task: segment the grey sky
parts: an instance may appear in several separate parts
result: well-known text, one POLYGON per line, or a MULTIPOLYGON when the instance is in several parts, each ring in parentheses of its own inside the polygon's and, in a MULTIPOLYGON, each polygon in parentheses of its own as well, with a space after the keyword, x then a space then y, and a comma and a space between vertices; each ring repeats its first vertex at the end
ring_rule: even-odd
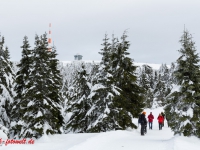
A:
POLYGON ((52 23, 52 39, 57 48, 58 55, 58 59, 61 60, 69 61, 74 59, 74 55, 78 53, 82 55, 84 60, 100 60, 101 56, 98 53, 102 47, 101 44, 106 32, 111 39, 113 32, 116 37, 120 38, 124 30, 128 29, 128 39, 131 44, 129 51, 131 56, 136 62, 157 63, 165 63, 169 64, 177 59, 179 55, 177 50, 180 49, 180 45, 179 41, 184 29, 184 24, 189 31, 193 36, 193 40, 196 42, 197 52, 200 52, 200 0, 0 0, 0 32, 5 38, 5 44, 9 47, 11 59, 16 61, 21 59, 21 46, 23 41, 23 37, 27 34, 31 46, 34 47, 34 38, 36 33, 40 35, 49 30, 49 23, 52 23))

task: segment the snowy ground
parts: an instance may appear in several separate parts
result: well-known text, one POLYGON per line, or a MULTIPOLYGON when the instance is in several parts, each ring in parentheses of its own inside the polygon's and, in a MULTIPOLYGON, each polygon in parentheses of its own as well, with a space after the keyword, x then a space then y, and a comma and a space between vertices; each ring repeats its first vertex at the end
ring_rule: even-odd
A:
MULTIPOLYGON (((146 110, 147 114, 151 111, 155 117, 153 125, 153 130, 148 130, 146 136, 141 136, 139 129, 135 130, 130 129, 125 131, 114 131, 103 133, 92 133, 72 134, 68 134, 49 136, 45 136, 37 141, 33 144, 8 144, 6 147, 4 143, 0 148, 2 150, 156 150, 196 150, 200 150, 200 140, 194 137, 173 136, 173 132, 167 126, 165 121, 165 126, 162 130, 158 130, 157 115, 162 111, 162 107, 154 110, 146 110)), ((5 137, 2 132, 0 132, 0 139, 5 137)), ((137 123, 137 118, 133 121, 137 123)))

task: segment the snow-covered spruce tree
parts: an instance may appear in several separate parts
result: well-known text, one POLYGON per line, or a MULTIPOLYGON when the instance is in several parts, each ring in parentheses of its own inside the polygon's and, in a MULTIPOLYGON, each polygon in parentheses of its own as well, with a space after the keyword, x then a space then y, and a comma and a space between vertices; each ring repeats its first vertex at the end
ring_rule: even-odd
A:
POLYGON ((65 69, 62 63, 61 63, 57 66, 59 66, 58 68, 60 71, 62 79, 62 86, 60 91, 62 100, 61 108, 61 112, 64 119, 64 127, 65 125, 68 120, 68 118, 66 116, 66 112, 65 112, 67 108, 68 96, 68 80, 66 79, 66 75, 69 71, 70 73, 70 70, 65 70, 65 69))
POLYGON ((161 75, 162 74, 158 74, 158 79, 156 83, 155 81, 154 96, 154 106, 156 102, 156 105, 160 107, 164 105, 164 103, 163 103, 166 97, 166 90, 167 92, 166 84, 163 80, 162 82, 161 75))
POLYGON ((166 64, 162 64, 159 69, 159 74, 161 74, 161 80, 164 81, 168 81, 169 79, 169 69, 166 64))
POLYGON ((142 68, 141 73, 140 77, 141 75, 140 80, 140 84, 141 84, 144 89, 145 87, 145 90, 152 88, 153 88, 154 84, 153 79, 153 71, 152 67, 151 67, 147 65, 143 65, 142 68))
MULTIPOLYGON (((62 111, 61 109, 62 115, 64 118, 65 119, 65 113, 66 115, 65 110, 67 109, 68 95, 68 83, 66 79, 65 80, 63 76, 62 85, 62 87, 60 92, 61 92, 62 103, 61 107, 62 111)), ((67 121, 63 121, 65 122, 67 121)))
POLYGON ((172 83, 170 75, 170 70, 167 66, 166 64, 162 64, 158 71, 158 75, 156 80, 153 82, 155 82, 154 91, 154 103, 157 103, 158 106, 164 106, 166 102, 166 97, 171 91, 172 87, 172 83))
MULTIPOLYGON (((157 82, 158 80, 158 74, 157 70, 155 70, 154 75, 154 80, 152 81, 157 82)), ((155 87, 155 82, 154 85, 155 87)))
POLYGON ((115 86, 118 87, 121 91, 120 90, 120 95, 116 96, 114 103, 114 107, 115 107, 119 109, 118 118, 117 122, 118 122, 121 129, 125 129, 128 127, 138 128, 137 127, 133 122, 132 124, 132 118, 135 117, 137 118, 139 113, 142 111, 145 105, 144 102, 143 94, 144 90, 141 86, 138 85, 137 81, 136 70, 136 66, 133 65, 133 63, 132 59, 127 56, 129 55, 128 50, 130 45, 128 40, 127 42, 127 35, 125 31, 121 38, 122 39, 121 43, 118 43, 116 48, 114 50, 112 56, 112 69, 115 86))
POLYGON ((118 122, 117 123, 119 111, 117 107, 114 107, 114 99, 117 94, 119 94, 119 89, 114 85, 113 80, 112 70, 111 59, 111 45, 108 41, 107 35, 104 36, 106 37, 102 40, 104 41, 102 45, 103 47, 99 53, 100 54, 102 55, 102 59, 99 66, 97 74, 94 77, 93 83, 96 83, 92 86, 91 91, 91 93, 89 97, 92 101, 92 106, 88 112, 87 115, 89 115, 91 119, 91 123, 88 127, 87 132, 104 132, 121 128, 118 122))
POLYGON ((185 136, 189 136, 193 135, 199 137, 200 139, 200 82, 200 68, 198 64, 200 59, 199 58, 198 54, 196 52, 195 44, 192 40, 192 36, 190 35, 188 31, 184 31, 180 41, 182 47, 179 51, 181 55, 177 60, 177 66, 174 73, 175 78, 177 83, 176 84, 175 88, 172 93, 168 96, 168 104, 165 108, 166 116, 167 114, 168 123, 171 128, 174 132, 176 134, 182 134, 185 136))
POLYGON ((10 58, 8 47, 4 47, 4 37, 2 37, 0 36, 0 74, 0 124, 1 124, 7 127, 10 127, 10 115, 13 99, 13 98, 15 94, 13 89, 14 83, 14 77, 15 79, 14 73, 12 69, 12 62, 9 60, 10 58))
POLYGON ((153 70, 150 66, 146 65, 143 65, 141 69, 141 74, 139 76, 139 83, 144 89, 145 90, 144 95, 144 100, 147 108, 151 108, 153 104, 153 98, 154 100, 153 93, 154 82, 153 79, 154 81, 153 74, 153 70))
POLYGON ((19 120, 19 118, 25 114, 25 113, 21 107, 26 107, 26 99, 23 98, 22 93, 26 88, 28 88, 26 84, 28 81, 31 70, 32 60, 32 51, 29 44, 28 38, 26 35, 23 40, 23 45, 21 46, 22 50, 22 57, 19 64, 17 66, 19 69, 17 73, 16 74, 15 85, 14 89, 16 93, 16 95, 14 98, 13 107, 11 111, 11 126, 10 130, 11 136, 15 134, 19 134, 20 132, 20 127, 18 126, 22 126, 20 124, 16 124, 19 120))
POLYGON ((35 41, 35 47, 33 51, 33 62, 31 66, 31 71, 28 78, 26 85, 26 89, 22 93, 22 98, 24 101, 23 105, 21 105, 19 111, 24 113, 19 119, 17 123, 18 127, 20 127, 20 133, 16 132, 18 134, 13 135, 17 138, 40 138, 44 134, 50 134, 61 133, 61 128, 63 124, 63 118, 60 111, 60 100, 58 95, 53 91, 60 91, 57 89, 59 86, 57 82, 58 78, 54 78, 57 71, 53 70, 55 64, 56 66, 56 62, 52 63, 52 61, 55 56, 56 55, 52 56, 51 52, 48 50, 47 45, 48 47, 46 33, 39 38, 36 34, 35 41))
MULTIPOLYGON (((51 121, 53 121, 51 125, 54 129, 56 132, 53 131, 53 132, 49 132, 52 134, 54 132, 54 133, 61 133, 63 132, 63 128, 61 131, 61 129, 64 124, 63 111, 64 111, 63 108, 64 100, 62 96, 62 76, 60 71, 58 67, 59 65, 59 61, 56 57, 58 54, 55 46, 53 46, 51 50, 48 54, 49 54, 49 61, 48 65, 50 68, 50 73, 47 77, 47 84, 49 84, 48 91, 48 96, 50 99, 49 103, 51 106, 52 102, 55 104, 54 108, 52 107, 53 110, 51 116, 52 114, 50 122, 51 121), (57 129, 58 131, 56 131, 57 129)), ((45 35, 43 35, 43 43, 47 42, 45 35)))
POLYGON ((81 65, 81 69, 79 70, 77 75, 74 81, 73 88, 73 93, 70 97, 67 104, 68 104, 67 113, 71 112, 72 114, 68 122, 67 121, 66 131, 72 131, 78 133, 88 132, 87 131, 87 129, 90 123, 90 119, 91 119, 89 115, 87 115, 87 113, 91 107, 91 102, 89 98, 88 97, 90 93, 90 84, 88 81, 88 74, 85 68, 85 64, 83 62, 81 65))
POLYGON ((88 80, 91 84, 92 86, 96 84, 97 84, 97 79, 94 77, 98 77, 95 75, 97 74, 99 69, 99 65, 98 65, 93 62, 91 65, 92 65, 91 72, 90 70, 89 76, 89 80, 88 80))
POLYGON ((174 83, 176 83, 176 79, 175 78, 174 73, 176 66, 174 62, 172 62, 169 70, 169 79, 170 77, 169 81, 172 86, 173 86, 174 83))
MULTIPOLYGON (((58 70, 59 60, 55 57, 58 55, 56 49, 56 48, 54 45, 49 53, 48 51, 49 57, 49 61, 48 65, 50 68, 50 73, 47 78, 47 82, 49 85, 49 93, 48 95, 52 101, 58 103, 58 104, 62 104, 63 103, 63 99, 61 94, 62 82, 62 78, 59 68, 58 70)), ((44 38, 43 38, 44 42, 43 40, 44 43, 46 39, 44 38)), ((62 118, 59 119, 62 120, 62 118)), ((60 110, 60 107, 59 108, 60 110)), ((58 116, 59 118, 59 115, 58 116)))

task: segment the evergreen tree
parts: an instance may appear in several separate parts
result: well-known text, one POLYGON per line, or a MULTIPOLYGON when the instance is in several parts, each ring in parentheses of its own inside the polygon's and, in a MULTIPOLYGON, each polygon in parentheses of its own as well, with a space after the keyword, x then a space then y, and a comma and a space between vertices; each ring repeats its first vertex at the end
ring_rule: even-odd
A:
POLYGON ((63 83, 62 81, 63 84, 61 90, 61 96, 62 100, 61 109, 62 115, 64 119, 65 124, 67 122, 66 118, 66 114, 65 111, 67 108, 67 103, 69 98, 68 95, 68 83, 66 79, 65 81, 63 76, 63 83))
MULTIPOLYGON (((65 73, 64 73, 65 71, 63 66, 59 68, 61 73, 62 79, 62 86, 60 91, 62 100, 61 111, 62 115, 64 119, 65 125, 67 121, 66 112, 65 112, 67 108, 67 103, 69 98, 68 95, 69 90, 68 89, 68 81, 65 77, 65 73)), ((66 70, 66 72, 69 72, 69 70, 66 70)))
POLYGON ((195 44, 192 40, 192 36, 190 35, 188 31, 184 31, 180 41, 182 47, 179 51, 181 55, 177 60, 177 66, 174 73, 175 78, 177 83, 176 88, 168 97, 168 104, 165 108, 166 113, 168 117, 168 123, 169 125, 175 133, 176 134, 182 134, 185 136, 189 136, 194 135, 200 138, 200 103, 200 69, 198 64, 200 59, 199 58, 198 54, 196 52, 195 44))
POLYGON ((172 85, 177 82, 176 81, 176 80, 174 76, 174 72, 176 67, 175 63, 172 62, 170 67, 169 74, 171 86, 172 85))
POLYGON ((20 132, 20 126, 19 128, 17 124, 16 126, 17 121, 19 121, 19 117, 22 116, 23 116, 24 112, 22 110, 21 112, 20 106, 22 106, 26 107, 26 105, 24 105, 26 100, 24 99, 23 98, 23 91, 27 88, 28 88, 26 84, 28 81, 31 70, 31 66, 33 62, 32 59, 32 51, 29 44, 28 38, 26 35, 23 40, 23 45, 21 46, 22 50, 22 57, 19 64, 17 66, 19 69, 17 73, 16 72, 16 77, 15 84, 16 82, 14 89, 16 91, 16 95, 14 98, 13 107, 11 113, 12 123, 11 132, 15 131, 17 133, 13 133, 11 134, 16 134, 20 132), (13 129, 14 128, 16 129, 13 129))
POLYGON ((99 66, 97 63, 96 65, 93 61, 91 70, 89 74, 89 80, 88 80, 91 84, 92 87, 94 85, 97 84, 97 78, 94 77, 98 77, 95 75, 98 74, 99 66))
POLYGON ((153 70, 150 66, 146 65, 143 65, 142 68, 141 73, 139 77, 140 78, 139 81, 140 79, 139 83, 144 89, 145 90, 144 95, 144 100, 146 104, 147 109, 148 108, 151 108, 153 104, 153 89, 154 85, 153 78, 154 80, 153 75, 153 70))
POLYGON ((112 57, 112 67, 115 86, 121 89, 120 94, 120 95, 116 97, 115 103, 114 106, 118 108, 119 108, 120 112, 117 114, 119 115, 118 120, 121 129, 125 129, 128 127, 132 127, 136 128, 136 125, 132 123, 132 118, 135 117, 137 118, 139 113, 142 111, 145 105, 142 93, 144 92, 143 88, 140 87, 137 82, 136 70, 136 66, 134 66, 132 60, 127 56, 129 55, 128 50, 130 45, 128 41, 126 40, 127 38, 126 32, 124 32, 123 36, 120 38, 122 39, 121 43, 118 43, 116 48, 114 50, 112 57))
MULTIPOLYGON (((158 82, 158 74, 156 70, 154 73, 154 82, 157 82, 158 82)), ((155 87, 155 83, 154 83, 154 87, 155 87)))
POLYGON ((31 67, 31 71, 25 84, 26 85, 25 89, 22 93, 22 100, 24 100, 23 104, 20 105, 20 111, 23 115, 19 117, 19 121, 16 124, 17 128, 13 127, 15 129, 20 130, 20 133, 15 131, 14 132, 16 138, 40 138, 44 134, 50 134, 61 133, 61 128, 63 124, 63 118, 60 111, 60 98, 59 93, 55 93, 60 90, 59 71, 58 73, 55 67, 57 64, 57 60, 54 59, 56 55, 49 52, 47 46, 48 46, 46 34, 45 34, 39 38, 36 34, 35 41, 35 47, 33 51, 33 61, 31 67))
POLYGON ((166 102, 165 99, 166 101, 166 97, 171 91, 172 87, 172 83, 170 79, 170 71, 166 64, 162 64, 159 70, 158 71, 157 81, 155 81, 155 85, 154 92, 155 101, 158 105, 159 106, 164 106, 166 102))
MULTIPOLYGON (((49 84, 49 88, 48 89, 49 91, 48 98, 49 96, 51 100, 59 104, 63 103, 63 99, 61 94, 62 82, 62 78, 59 68, 58 70, 59 60, 55 57, 58 55, 56 51, 56 47, 54 46, 53 45, 51 52, 49 52, 49 58, 48 56, 49 62, 48 66, 50 67, 50 73, 48 77, 47 78, 47 84, 49 84)), ((45 38, 42 40, 46 40, 45 38)), ((62 118, 59 119, 62 120, 62 118)))
POLYGON ((14 73, 12 69, 12 62, 8 59, 10 59, 9 55, 10 56, 9 52, 8 47, 4 47, 4 37, 2 37, 2 39, 0 35, 1 41, 0 39, 0 124, 1 124, 9 128, 10 126, 10 113, 12 105, 14 94, 15 94, 13 89, 14 83, 14 73))
POLYGON ((67 123, 67 131, 80 132, 78 133, 87 132, 87 129, 90 123, 90 116, 87 115, 88 110, 91 108, 91 102, 89 98, 88 100, 88 97, 90 93, 90 83, 88 83, 88 74, 86 71, 85 66, 82 62, 81 67, 81 68, 78 72, 76 79, 74 80, 73 95, 69 98, 67 112, 72 112, 72 115, 67 123))
POLYGON ((111 45, 108 41, 107 35, 104 36, 106 37, 102 40, 104 41, 102 45, 103 47, 99 53, 100 54, 102 55, 102 59, 99 66, 98 71, 93 81, 95 81, 91 91, 90 97, 92 101, 92 106, 88 112, 87 114, 90 115, 91 121, 91 122, 88 128, 88 132, 105 132, 111 130, 119 129, 120 127, 119 123, 117 122, 118 118, 118 114, 119 112, 118 108, 114 107, 114 100, 116 95, 119 94, 119 89, 115 86, 113 82, 112 67, 110 64, 111 60, 111 45))
POLYGON ((167 96, 166 90, 167 92, 166 86, 166 82, 163 81, 160 73, 158 76, 158 80, 155 84, 154 95, 154 103, 157 103, 157 106, 161 106, 159 107, 163 106, 163 104, 165 100, 166 94, 167 96))

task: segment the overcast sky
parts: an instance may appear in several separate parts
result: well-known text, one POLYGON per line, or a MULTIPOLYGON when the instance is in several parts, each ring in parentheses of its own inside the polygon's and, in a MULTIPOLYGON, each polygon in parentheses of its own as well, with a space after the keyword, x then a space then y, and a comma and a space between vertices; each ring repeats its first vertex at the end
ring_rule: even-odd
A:
POLYGON ((179 56, 178 49, 180 49, 180 45, 179 41, 184 29, 184 23, 189 32, 193 35, 193 39, 196 43, 197 52, 200 53, 200 0, 0 0, 0 32, 5 38, 5 45, 10 49, 11 60, 17 61, 21 59, 21 46, 23 42, 23 37, 27 34, 32 49, 34 46, 34 40, 35 34, 41 35, 49 30, 49 23, 52 23, 52 39, 57 48, 58 56, 57 58, 62 61, 69 61, 74 60, 74 55, 78 53, 83 55, 83 60, 100 60, 101 56, 98 53, 102 47, 101 44, 106 32, 111 39, 113 33, 116 37, 120 38, 124 31, 124 30, 128 29, 128 40, 130 41, 131 45, 129 49, 130 55, 136 62, 155 63, 165 63, 169 64, 175 61, 179 56))

